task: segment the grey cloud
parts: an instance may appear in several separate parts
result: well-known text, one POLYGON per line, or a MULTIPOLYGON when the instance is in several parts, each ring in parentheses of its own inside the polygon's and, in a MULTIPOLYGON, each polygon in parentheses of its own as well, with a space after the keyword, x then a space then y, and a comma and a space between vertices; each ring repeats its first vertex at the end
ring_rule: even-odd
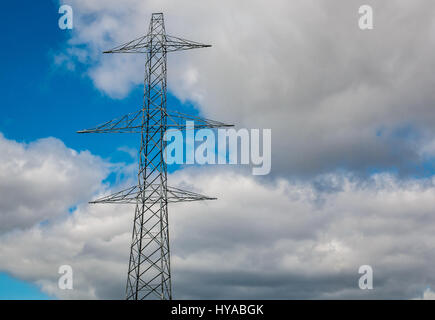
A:
POLYGON ((88 72, 97 87, 112 96, 121 97, 142 81, 143 58, 118 55, 107 57, 97 53, 145 32, 152 11, 165 12, 168 33, 214 44, 212 48, 169 56, 169 88, 182 100, 188 99, 196 102, 205 116, 236 124, 240 127, 272 128, 273 143, 272 172, 279 175, 313 175, 341 168, 362 172, 375 168, 380 169, 395 167, 404 173, 412 172, 422 161, 421 153, 434 138, 434 78, 431 71, 434 67, 435 31, 433 27, 435 4, 429 0, 410 1, 400 0, 392 2, 365 1, 374 8, 374 31, 361 31, 358 27, 360 1, 333 0, 325 2, 291 1, 208 1, 206 6, 198 5, 197 1, 130 1, 126 4, 113 1, 72 1, 79 24, 69 45, 86 44, 94 63, 88 72), (416 135, 405 139, 396 133, 403 128, 410 128, 416 135), (92 13, 94 19, 81 19, 92 13))
MULTIPOLYGON (((336 189, 325 192, 311 183, 281 179, 265 184, 251 176, 231 171, 218 171, 190 168, 170 174, 171 185, 195 185, 199 192, 219 197, 217 201, 174 205, 170 207, 170 222, 173 282, 175 298, 324 298, 328 299, 347 298, 409 298, 424 297, 426 288, 435 285, 431 269, 434 263, 433 208, 435 196, 435 188, 433 179, 415 180, 401 180, 392 175, 379 174, 363 180, 346 174, 333 174, 323 179, 335 181, 336 189), (358 267, 364 264, 370 264, 374 270, 374 290, 369 292, 358 289, 358 267), (318 203, 319 192, 323 194, 323 203, 318 203)), ((123 298, 128 258, 133 206, 81 205, 73 213, 46 225, 38 224, 28 229, 7 233, 0 236, 0 269, 20 278, 38 283, 45 292, 60 298, 123 298), (57 268, 63 264, 72 265, 74 272, 74 291, 59 290, 57 268)))

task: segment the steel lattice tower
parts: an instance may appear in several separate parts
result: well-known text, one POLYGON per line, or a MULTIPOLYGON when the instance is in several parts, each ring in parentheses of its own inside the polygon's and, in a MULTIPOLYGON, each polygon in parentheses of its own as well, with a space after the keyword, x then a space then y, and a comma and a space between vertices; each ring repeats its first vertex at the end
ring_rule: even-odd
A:
POLYGON ((134 218, 126 292, 126 298, 136 300, 149 298, 172 299, 169 236, 168 203, 173 202, 205 200, 211 200, 215 199, 198 194, 167 186, 167 168, 164 159, 164 152, 166 145, 164 138, 165 131, 173 129, 186 130, 185 120, 194 121, 196 128, 213 128, 230 126, 223 123, 202 118, 190 116, 174 111, 168 111, 166 107, 167 76, 166 59, 166 53, 171 52, 211 46, 171 36, 166 34, 162 13, 153 13, 147 34, 139 38, 114 48, 103 53, 146 53, 143 106, 140 110, 107 122, 92 129, 77 131, 81 133, 92 133, 125 132, 140 133, 141 140, 139 154, 138 184, 129 188, 89 203, 123 203, 136 205, 134 218))

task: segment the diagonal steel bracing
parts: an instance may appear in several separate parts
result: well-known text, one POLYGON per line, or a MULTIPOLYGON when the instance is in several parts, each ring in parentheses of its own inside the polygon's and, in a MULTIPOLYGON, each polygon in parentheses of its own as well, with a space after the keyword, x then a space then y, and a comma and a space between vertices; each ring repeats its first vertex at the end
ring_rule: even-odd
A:
POLYGON ((105 53, 146 53, 143 106, 140 110, 100 125, 92 129, 77 131, 81 133, 97 133, 122 132, 140 133, 138 184, 129 188, 90 202, 91 203, 115 203, 136 204, 135 210, 126 289, 126 298, 135 300, 152 298, 167 299, 172 299, 169 239, 168 210, 168 203, 188 201, 209 200, 215 199, 191 192, 167 186, 167 168, 164 159, 164 152, 166 145, 164 138, 165 131, 174 129, 187 130, 185 120, 195 121, 195 128, 214 128, 231 126, 217 121, 191 116, 175 111, 168 111, 166 107, 166 71, 166 54, 170 52, 207 47, 211 46, 167 35, 165 31, 163 13, 153 13, 147 34, 141 37, 107 51, 105 53))
MULTIPOLYGON (((159 184, 149 184, 147 189, 145 191, 146 195, 145 202, 147 204, 152 204, 160 199, 165 196, 168 203, 184 202, 188 201, 211 200, 216 200, 216 198, 209 197, 196 193, 172 187, 167 186, 166 194, 161 194, 161 189, 159 184)), ((136 185, 107 196, 91 201, 90 203, 94 204, 99 203, 111 203, 134 204, 141 199, 142 194, 140 191, 139 186, 136 185)))
MULTIPOLYGON (((165 127, 166 131, 178 129, 179 130, 186 130, 186 121, 194 121, 195 127, 196 129, 207 128, 232 127, 234 125, 229 125, 224 123, 195 116, 188 115, 175 111, 161 110, 160 106, 155 108, 150 108, 149 111, 151 118, 156 117, 159 113, 163 112, 166 118, 166 122, 165 127)), ((140 133, 142 129, 142 116, 143 110, 141 109, 135 112, 127 114, 119 118, 114 119, 99 125, 94 128, 81 130, 77 133, 140 133)), ((159 130, 161 123, 157 122, 149 124, 149 131, 159 130)))

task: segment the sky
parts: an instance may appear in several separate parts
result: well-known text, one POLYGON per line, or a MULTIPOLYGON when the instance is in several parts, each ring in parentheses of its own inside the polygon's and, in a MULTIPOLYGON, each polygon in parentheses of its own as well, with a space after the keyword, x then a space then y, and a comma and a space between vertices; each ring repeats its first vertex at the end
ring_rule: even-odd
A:
POLYGON ((169 208, 174 298, 186 299, 252 298, 311 299, 405 299, 434 298, 435 278, 432 271, 435 260, 435 170, 434 52, 435 46, 435 4, 431 0, 357 1, 332 0, 328 1, 193 1, 85 0, 7 2, 0 14, 0 31, 5 47, 1 52, 0 157, 0 299, 123 299, 134 207, 88 205, 88 201, 131 185, 136 180, 138 135, 80 135, 75 132, 139 109, 142 104, 144 55, 102 55, 102 51, 145 34, 152 12, 164 12, 167 34, 214 45, 210 48, 173 54, 168 57, 168 108, 232 124, 238 128, 270 128, 272 132, 272 172, 266 176, 253 176, 247 166, 170 166, 168 184, 219 198, 214 202, 175 204, 169 208), (375 29, 362 31, 358 27, 358 7, 363 4, 373 5, 375 29), (70 264, 74 271, 74 290, 58 289, 59 265, 70 264), (72 30, 58 29, 59 6, 65 2, 73 8, 74 26, 72 30), (374 290, 360 290, 358 267, 371 264, 374 272, 374 290))

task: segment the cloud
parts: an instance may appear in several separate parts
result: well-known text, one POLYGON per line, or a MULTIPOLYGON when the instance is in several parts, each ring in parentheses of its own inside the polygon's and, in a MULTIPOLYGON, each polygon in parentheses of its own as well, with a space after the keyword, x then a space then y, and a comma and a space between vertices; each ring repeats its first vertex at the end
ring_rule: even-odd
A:
MULTIPOLYGON (((372 175, 370 179, 360 179, 356 176, 336 173, 320 176, 311 182, 283 179, 264 181, 238 171, 216 170, 208 167, 178 170, 168 177, 169 184, 216 197, 218 201, 178 204, 170 205, 169 212, 174 296, 179 299, 204 298, 412 298, 424 288, 435 285, 431 267, 434 263, 433 211, 435 195, 435 182, 432 178, 403 180, 387 173, 372 175), (366 291, 358 289, 358 267, 364 264, 372 265, 374 272, 374 290, 366 291)), ((20 175, 29 177, 24 188, 19 183, 9 184, 9 194, 20 194, 19 207, 35 206, 35 192, 42 192, 36 200, 46 203, 58 201, 54 216, 38 209, 33 212, 34 218, 25 224, 14 223, 0 235, 0 269, 18 278, 38 284, 44 292, 59 298, 106 299, 124 298, 125 285, 134 206, 90 205, 86 203, 95 193, 104 194, 118 190, 119 186, 109 188, 100 182, 101 176, 94 177, 95 172, 103 172, 94 163, 106 166, 91 154, 73 152, 54 138, 26 145, 2 138, 2 151, 16 149, 21 151, 20 161, 33 164, 20 167, 20 175), (59 277, 58 267, 65 264, 73 266, 74 290, 60 290, 57 285, 59 277), (74 168, 74 161, 82 162, 82 156, 86 164, 73 174, 63 174, 62 179, 56 176, 60 166, 74 168), (49 162, 53 170, 44 174, 46 184, 41 185, 40 177, 49 162), (66 189, 77 196, 59 199, 66 189), (77 204, 72 213, 67 212, 71 202, 77 204), (35 154, 51 160, 38 161, 35 154), (43 191, 50 186, 55 192, 43 191)), ((0 169, 0 175, 6 176, 12 169, 3 165, 0 169)), ((1 209, 0 218, 10 220, 10 213, 1 209)), ((12 158, 17 151, 1 152, 12 158)), ((9 163, 4 157, 0 163, 9 163)))
MULTIPOLYGON (((334 191, 328 190, 320 191, 312 183, 278 180, 270 185, 265 185, 251 177, 227 174, 217 175, 209 174, 197 176, 192 183, 217 197, 218 201, 206 205, 208 209, 182 208, 183 216, 177 213, 171 216, 173 224, 172 248, 175 253, 173 260, 175 292, 181 294, 180 298, 346 298, 411 298, 416 292, 432 283, 431 268, 434 262, 433 247, 433 237, 430 230, 433 223, 432 206, 435 189, 432 179, 403 181, 389 174, 373 175, 368 181, 347 175, 330 175, 321 179, 332 181, 335 185, 334 191), (369 292, 358 289, 358 267, 364 264, 372 265, 374 272, 374 290, 369 292)), ((178 181, 191 178, 191 173, 179 173, 178 181)))
POLYGON ((413 172, 422 163, 421 150, 434 139, 434 79, 431 72, 434 66, 435 33, 434 18, 435 4, 428 0, 411 1, 401 0, 391 2, 365 1, 374 8, 374 30, 362 32, 358 27, 360 1, 272 1, 208 1, 207 5, 192 1, 128 1, 77 0, 68 2, 73 8, 77 22, 69 46, 83 46, 92 58, 88 71, 96 87, 113 97, 122 98, 135 86, 142 83, 144 57, 133 55, 101 55, 102 51, 146 33, 151 12, 165 12, 167 33, 214 45, 212 48, 171 54, 168 59, 169 88, 178 98, 195 102, 205 116, 250 128, 273 128, 273 173, 280 175, 313 175, 340 168, 361 172, 373 169, 387 169, 394 167, 404 173, 413 172))
POLYGON ((421 297, 413 299, 414 300, 435 300, 435 293, 429 288, 427 288, 423 293, 421 297))
POLYGON ((67 148, 60 140, 53 138, 40 139, 29 144, 8 140, 0 132, 0 233, 17 228, 19 229, 26 228, 49 219, 53 219, 64 213, 76 203, 86 201, 96 191, 96 187, 109 171, 109 167, 98 157, 92 155, 86 151, 80 152, 67 148))

